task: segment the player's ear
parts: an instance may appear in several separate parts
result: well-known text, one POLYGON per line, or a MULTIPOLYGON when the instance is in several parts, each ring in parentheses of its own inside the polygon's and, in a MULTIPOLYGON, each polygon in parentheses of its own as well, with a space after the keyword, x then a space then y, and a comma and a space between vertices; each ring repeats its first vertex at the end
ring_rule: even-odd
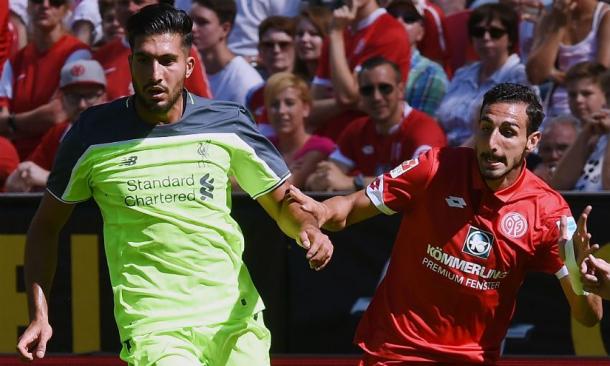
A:
POLYGON ((541 132, 540 131, 536 131, 532 133, 527 137, 526 148, 526 152, 529 153, 534 152, 540 140, 541 136, 541 132))
POLYGON ((194 69, 195 65, 195 58, 190 56, 186 58, 186 78, 190 77, 194 69))

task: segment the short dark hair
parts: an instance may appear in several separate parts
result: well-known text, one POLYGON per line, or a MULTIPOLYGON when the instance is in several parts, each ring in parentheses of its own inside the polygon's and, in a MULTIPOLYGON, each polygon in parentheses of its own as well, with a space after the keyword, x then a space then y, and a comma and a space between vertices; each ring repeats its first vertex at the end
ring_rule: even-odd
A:
POLYGON ((593 82, 601 87, 601 83, 602 75, 608 70, 605 66, 597 62, 591 61, 583 61, 585 62, 580 62, 570 67, 566 73, 565 80, 565 84, 575 81, 589 78, 593 80, 593 82))
POLYGON ((360 82, 360 77, 364 71, 368 71, 373 69, 379 66, 385 65, 389 65, 395 73, 396 81, 398 84, 401 80, 401 73, 400 69, 397 64, 387 59, 382 56, 373 56, 362 63, 358 72, 358 82, 360 82))
POLYGON ((127 26, 128 41, 132 50, 135 44, 135 39, 140 36, 156 35, 161 34, 178 34, 182 36, 182 44, 187 50, 191 47, 193 38, 192 33, 192 20, 184 11, 175 9, 174 7, 164 3, 149 5, 143 8, 128 19, 127 26))
POLYGON ((468 29, 469 37, 472 38, 474 29, 479 23, 484 22, 488 25, 495 19, 499 20, 502 25, 506 30, 509 38, 509 53, 513 47, 518 44, 518 31, 519 17, 514 9, 507 5, 499 3, 483 4, 473 10, 468 20, 468 29))
POLYGON ((268 30, 272 28, 285 33, 294 38, 296 34, 296 22, 294 18, 283 16, 270 16, 265 19, 259 26, 258 31, 259 38, 259 42, 261 41, 263 36, 268 30))
POLYGON ((237 10, 236 8, 236 4, 234 0, 193 0, 193 2, 203 7, 207 8, 211 10, 216 14, 219 19, 220 23, 224 23, 228 22, 231 26, 233 26, 237 10))
POLYGON ((520 84, 508 83, 500 83, 485 93, 481 107, 480 114, 482 115, 483 110, 486 106, 499 103, 522 103, 527 105, 526 112, 528 117, 527 130, 527 134, 529 135, 534 132, 538 131, 540 125, 545 116, 539 99, 535 92, 529 87, 520 84))

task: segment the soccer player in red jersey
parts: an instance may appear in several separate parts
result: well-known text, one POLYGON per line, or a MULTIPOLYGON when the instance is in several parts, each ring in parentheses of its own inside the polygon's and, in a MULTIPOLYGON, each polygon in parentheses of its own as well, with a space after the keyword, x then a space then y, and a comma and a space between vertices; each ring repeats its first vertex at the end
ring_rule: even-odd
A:
POLYGON ((337 230, 381 213, 390 214, 401 212, 403 216, 387 272, 357 330, 354 342, 365 352, 360 365, 401 365, 413 362, 476 363, 494 363, 499 357, 501 344, 510 322, 519 288, 527 272, 538 271, 556 274, 571 308, 572 316, 587 326, 595 325, 602 317, 601 299, 597 295, 584 293, 578 266, 596 246, 590 248, 586 222, 590 207, 585 210, 576 224, 564 199, 525 167, 525 156, 536 147, 540 138, 538 127, 544 115, 536 95, 526 86, 504 83, 496 86, 485 95, 476 132, 474 149, 461 147, 433 149, 415 159, 407 161, 373 181, 367 188, 347 196, 336 196, 319 204, 291 187, 291 194, 328 229, 337 230), (570 241, 568 231, 576 231, 570 241))

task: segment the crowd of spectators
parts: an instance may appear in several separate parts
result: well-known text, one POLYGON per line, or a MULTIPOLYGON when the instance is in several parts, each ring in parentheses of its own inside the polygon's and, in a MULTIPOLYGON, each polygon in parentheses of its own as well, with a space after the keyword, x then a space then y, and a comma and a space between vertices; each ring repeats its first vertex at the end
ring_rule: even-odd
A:
POLYGON ((85 0, 0 0, 0 190, 12 192, 42 191, 62 137, 85 108, 132 94, 134 89, 130 74, 130 45, 124 30, 128 17, 147 5, 165 1, 189 13, 193 20, 193 46, 190 51, 196 65, 184 88, 199 96, 239 103, 250 111, 261 132, 275 144, 293 173, 292 183, 304 189, 320 191, 348 191, 361 188, 374 177, 436 146, 471 144, 483 94, 498 83, 511 82, 531 86, 544 102, 546 118, 541 127, 542 139, 538 151, 527 157, 527 167, 553 187, 562 190, 597 191, 610 189, 610 113, 607 102, 610 92, 610 5, 600 0, 348 0, 341 2, 325 0, 85 0))

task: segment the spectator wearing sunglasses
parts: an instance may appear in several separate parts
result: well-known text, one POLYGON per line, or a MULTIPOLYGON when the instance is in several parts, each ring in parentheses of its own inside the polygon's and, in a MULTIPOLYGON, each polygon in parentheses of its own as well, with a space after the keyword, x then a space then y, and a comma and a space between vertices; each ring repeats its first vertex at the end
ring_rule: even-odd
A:
POLYGON ((364 61, 372 57, 381 56, 399 65, 403 81, 407 79, 410 62, 410 50, 408 36, 398 21, 388 14, 385 8, 380 8, 375 0, 346 0, 344 6, 334 10, 329 35, 322 47, 322 52, 316 75, 312 83, 312 92, 314 100, 312 115, 308 120, 308 127, 316 131, 316 133, 336 140, 347 124, 364 114, 357 109, 360 98, 356 73, 364 61))
POLYGON ((411 47, 411 59, 409 75, 405 91, 405 99, 412 107, 428 114, 434 116, 446 91, 449 82, 446 74, 441 65, 421 55, 416 45, 423 39, 425 32, 425 27, 424 18, 411 0, 396 0, 391 2, 387 9, 388 13, 397 19, 403 26, 408 34, 411 47))
POLYGON ((413 108, 403 100, 404 86, 398 66, 382 57, 374 57, 364 62, 358 74, 359 90, 363 109, 368 116, 356 120, 349 124, 339 137, 336 150, 330 155, 330 160, 319 163, 315 172, 308 178, 306 185, 307 189, 322 191, 350 191, 362 189, 369 184, 379 175, 388 171, 406 160, 415 158, 434 147, 441 147, 447 145, 444 132, 434 119, 424 113, 413 108))
POLYGON ((472 136, 483 96, 486 92, 496 85, 505 82, 521 84, 528 84, 525 68, 517 54, 511 53, 518 41, 518 15, 512 8, 502 4, 485 4, 472 11, 468 21, 468 32, 475 51, 479 57, 480 61, 459 68, 450 83, 447 91, 436 114, 447 135, 449 145, 456 146, 463 144, 472 136))
MULTIPOLYGON (((283 16, 272 16, 267 18, 260 24, 259 31, 259 57, 262 68, 262 74, 265 79, 278 72, 294 72, 296 54, 294 44, 296 33, 296 19, 283 16)), ((264 136, 269 137, 275 136, 275 131, 269 123, 265 106, 264 96, 265 92, 265 81, 251 88, 248 92, 246 98, 246 106, 254 116, 260 131, 264 136)))
POLYGON ((6 184, 6 190, 12 192, 26 192, 40 190, 46 186, 47 180, 61 141, 80 114, 88 108, 105 102, 106 98, 105 90, 106 86, 106 79, 101 65, 96 60, 80 60, 65 65, 61 70, 60 83, 60 91, 62 103, 67 115, 67 119, 49 130, 44 136, 32 154, 15 169, 8 178, 6 184))
POLYGON ((245 105, 247 91, 251 88, 260 84, 263 80, 259 74, 243 57, 234 55, 229 48, 227 42, 228 35, 231 33, 236 12, 236 5, 234 0, 194 0, 191 6, 190 15, 193 21, 193 43, 200 53, 204 64, 214 99, 230 101, 245 105))
POLYGON ((60 71, 64 64, 80 59, 90 59, 91 55, 88 46, 69 34, 64 27, 63 20, 67 13, 69 6, 66 0, 31 0, 27 3, 31 30, 31 41, 21 50, 4 63, 0 80, 0 133, 13 141, 21 159, 25 158, 31 153, 47 130, 56 124, 63 122, 67 118, 57 91, 60 71))
POLYGON ((555 0, 550 10, 544 14, 538 23, 532 47, 527 62, 527 74, 531 83, 538 84, 551 80, 553 86, 546 102, 546 113, 551 116, 570 112, 567 92, 565 86, 565 76, 568 69, 578 63, 586 61, 595 61, 606 67, 610 67, 610 17, 608 13, 610 6, 598 0, 555 0))

